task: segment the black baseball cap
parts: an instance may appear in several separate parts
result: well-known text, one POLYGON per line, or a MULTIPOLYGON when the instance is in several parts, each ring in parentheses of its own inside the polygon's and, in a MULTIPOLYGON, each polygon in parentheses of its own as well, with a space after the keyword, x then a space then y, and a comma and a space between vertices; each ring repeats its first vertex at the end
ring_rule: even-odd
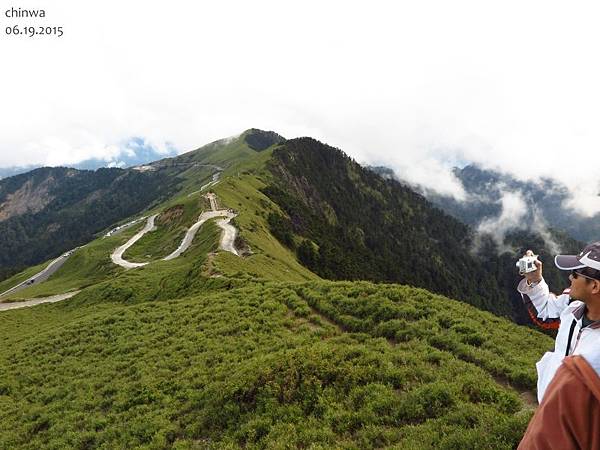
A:
POLYGON ((596 242, 586 246, 578 255, 559 255, 555 256, 555 265, 562 270, 570 270, 588 267, 600 271, 600 242, 596 242))

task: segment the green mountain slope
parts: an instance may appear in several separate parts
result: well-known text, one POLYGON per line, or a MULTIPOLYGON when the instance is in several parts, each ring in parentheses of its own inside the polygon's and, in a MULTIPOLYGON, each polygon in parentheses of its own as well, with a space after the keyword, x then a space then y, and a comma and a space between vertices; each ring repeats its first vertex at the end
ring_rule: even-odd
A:
POLYGON ((285 446, 323 448, 514 448, 531 416, 530 406, 521 399, 518 388, 534 388, 534 360, 552 342, 549 338, 468 306, 414 288, 361 282, 249 283, 227 290, 227 282, 191 286, 183 298, 171 293, 163 302, 153 289, 161 289, 143 269, 127 285, 138 297, 134 300, 119 286, 91 288, 66 302, 0 314, 2 345, 0 355, 1 448, 280 448, 285 446))
MULTIPOLYGON (((474 236, 469 228, 443 213, 409 188, 391 180, 386 180, 361 167, 340 151, 308 138, 286 140, 274 133, 251 129, 237 137, 214 142, 192 152, 152 163, 153 170, 146 172, 177 181, 177 191, 167 200, 145 211, 146 215, 159 213, 158 230, 148 234, 124 255, 133 261, 146 262, 158 259, 177 247, 185 231, 208 206, 203 194, 209 190, 216 193, 223 208, 230 208, 239 213, 234 222, 239 232, 237 243, 246 255, 242 259, 223 252, 208 258, 207 274, 230 276, 249 276, 256 279, 297 281, 318 278, 367 280, 404 283, 425 288, 526 323, 528 319, 513 286, 518 282, 511 260, 517 255, 498 255, 492 242, 485 242, 478 257, 471 252, 474 236), (169 217, 169 208, 183 208, 184 215, 162 223, 160 217, 169 217), (211 186, 206 186, 215 174, 220 180, 211 186)), ((54 276, 57 289, 40 288, 23 291, 13 298, 23 298, 31 292, 37 295, 59 293, 60 277, 71 269, 67 268, 54 276)), ((549 268, 548 276, 556 290, 565 285, 565 280, 549 268)), ((537 236, 514 240, 517 247, 526 242, 538 242, 537 236)), ((538 249, 546 256, 543 240, 538 249)), ((91 283, 81 278, 79 285, 86 286, 91 283)), ((20 275, 13 280, 26 279, 20 275)))
MULTIPOLYGON (((349 448, 455 448, 508 449, 516 446, 534 409, 535 362, 553 343, 549 337, 463 303, 412 286, 355 281, 325 281, 321 277, 398 281, 429 287, 500 313, 507 313, 499 289, 489 293, 493 271, 486 275, 464 248, 468 245, 468 229, 435 209, 414 192, 370 175, 340 152, 309 139, 285 141, 274 133, 251 130, 234 139, 219 141, 185 155, 153 163, 145 175, 160 174, 174 182, 175 190, 137 215, 122 218, 121 222, 157 214, 157 230, 144 235, 123 256, 149 264, 128 270, 114 264, 110 254, 146 226, 142 221, 110 237, 99 236, 76 251, 48 281, 7 296, 9 301, 81 290, 74 298, 58 303, 0 312, 0 427, 0 448, 349 448), (188 251, 167 262, 159 259, 178 245, 182 234, 209 205, 204 195, 210 190, 216 197, 220 209, 235 210, 236 245, 242 257, 219 249, 221 230, 212 219, 201 226, 188 251)), ((33 275, 33 268, 0 283, 4 289, 33 275)))
POLYGON ((468 250, 471 246, 472 238, 469 228, 431 205, 428 201, 408 188, 392 180, 386 180, 359 165, 340 151, 309 138, 288 140, 275 150, 269 167, 273 175, 273 182, 263 191, 285 211, 285 215, 272 214, 269 218, 271 229, 286 245, 297 251, 298 256, 308 268, 327 279, 365 279, 377 281, 398 282, 427 288, 500 314, 512 315, 512 306, 496 280, 468 250))
MULTIPOLYGON (((172 267, 184 272, 192 262, 200 259, 207 261, 202 274, 213 277, 222 276, 263 280, 300 281, 320 278, 298 262, 293 252, 286 248, 270 233, 267 218, 270 211, 279 211, 279 207, 269 200, 261 191, 266 185, 264 176, 269 175, 265 168, 266 161, 271 157, 271 150, 247 152, 248 147, 236 141, 223 148, 227 151, 243 148, 246 154, 231 161, 228 168, 222 167, 221 177, 217 184, 201 191, 199 185, 211 179, 211 175, 195 180, 190 174, 190 167, 178 172, 185 188, 167 200, 144 212, 145 216, 159 214, 156 222, 157 230, 147 234, 125 252, 124 257, 131 261, 152 263, 140 270, 156 272, 156 276, 166 280, 170 275, 163 273, 165 267, 172 267), (186 229, 196 221, 201 212, 210 209, 204 194, 210 190, 215 191, 220 208, 237 210, 238 216, 233 220, 238 231, 237 246, 245 251, 243 258, 225 252, 194 253, 193 247, 180 258, 171 262, 159 260, 177 247, 186 229)), ((107 281, 113 284, 124 270, 111 262, 110 255, 113 250, 123 244, 145 225, 141 223, 114 236, 97 238, 76 252, 47 282, 29 287, 4 298, 11 301, 53 295, 107 281)), ((33 275, 30 269, 0 284, 6 290, 33 275)), ((218 245, 218 232, 215 230, 214 251, 218 245)), ((128 217, 123 222, 136 218, 128 217)))
POLYGON ((198 189, 210 180, 216 168, 230 168, 245 161, 271 145, 283 141, 282 137, 274 133, 251 129, 236 138, 223 139, 177 157, 164 159, 148 165, 149 170, 143 171, 132 169, 100 169, 96 171, 89 171, 64 168, 43 168, 5 179, 0 182, 0 280, 4 279, 25 267, 44 261, 91 240, 95 234, 115 223, 180 193, 188 193, 198 189))

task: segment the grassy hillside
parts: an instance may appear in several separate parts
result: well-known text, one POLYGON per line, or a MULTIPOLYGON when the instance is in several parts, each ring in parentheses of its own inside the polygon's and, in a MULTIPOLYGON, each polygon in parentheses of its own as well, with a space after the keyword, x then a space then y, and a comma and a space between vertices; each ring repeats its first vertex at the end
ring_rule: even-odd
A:
POLYGON ((9 289, 17 285, 31 277, 46 268, 51 261, 46 261, 38 265, 30 267, 21 272, 10 277, 0 283, 0 293, 4 292, 9 289))
POLYGON ((207 279, 188 285, 188 294, 178 298, 151 273, 129 272, 128 282, 90 288, 67 302, 0 314, 0 406, 0 448, 281 448, 285 447, 340 448, 513 448, 521 437, 532 411, 515 388, 533 389, 535 360, 551 343, 550 338, 475 309, 419 289, 362 282, 254 283, 231 284, 223 279, 221 287, 207 279), (136 299, 123 293, 128 288, 136 292, 136 299))
MULTIPOLYGON (((100 291, 107 288, 118 289, 131 293, 138 288, 144 288, 144 293, 129 294, 130 296, 143 295, 150 289, 159 290, 159 286, 172 285, 182 281, 191 270, 195 270, 196 275, 200 273, 209 253, 217 250, 220 231, 213 223, 208 223, 200 230, 189 249, 180 257, 172 261, 156 261, 147 266, 127 271, 111 262, 110 255, 113 250, 124 243, 142 227, 143 223, 110 238, 99 239, 78 250, 47 282, 32 286, 6 297, 10 300, 14 300, 48 296, 91 286, 100 291), (141 279, 146 279, 146 283, 140 284, 136 283, 141 279)), ((185 290, 186 286, 185 282, 179 288, 185 290)))
POLYGON ((222 182, 213 188, 221 203, 237 211, 238 215, 235 219, 235 224, 239 231, 239 236, 249 247, 251 254, 243 258, 237 258, 224 252, 218 255, 214 261, 215 270, 222 274, 230 276, 239 273, 248 274, 254 278, 263 279, 297 281, 319 278, 298 262, 294 253, 280 243, 270 232, 267 219, 270 211, 280 211, 279 207, 260 191, 265 185, 262 160, 268 157, 268 151, 249 162, 241 169, 239 176, 225 176, 222 182))
POLYGON ((285 139, 275 133, 254 129, 249 129, 237 136, 219 140, 187 153, 185 153, 175 158, 164 160, 164 164, 189 164, 193 163, 200 164, 212 164, 217 165, 223 168, 227 168, 248 158, 252 158, 257 154, 274 145, 284 141, 285 139))
MULTIPOLYGON (((300 281, 319 278, 296 261, 295 255, 272 236, 268 229, 267 213, 277 207, 259 190, 266 185, 261 178, 265 160, 269 158, 269 150, 261 153, 254 152, 255 158, 251 158, 230 170, 225 172, 220 183, 211 189, 217 193, 219 204, 224 208, 233 208, 239 213, 234 222, 239 231, 238 243, 249 251, 245 257, 238 257, 225 252, 217 252, 220 232, 211 221, 203 225, 189 250, 181 257, 169 262, 159 260, 177 247, 187 228, 194 223, 202 210, 209 208, 202 196, 205 191, 175 196, 145 213, 145 215, 160 213, 156 221, 157 230, 147 234, 125 253, 125 259, 136 261, 151 261, 150 265, 133 271, 159 272, 170 266, 173 272, 184 271, 195 261, 205 261, 202 272, 206 276, 228 276, 237 278, 300 281), (211 237, 211 250, 199 251, 198 242, 202 241, 205 230, 211 237)), ((110 253, 145 226, 145 221, 111 237, 96 239, 77 251, 47 282, 27 288, 7 298, 13 300, 59 294, 67 291, 108 281, 112 283, 125 271, 111 262, 110 253)), ((1 283, 8 289, 37 271, 29 269, 1 283)))
MULTIPOLYGON (((99 238, 76 250, 56 273, 51 276, 46 282, 34 285, 6 297, 12 300, 24 299, 58 294, 88 286, 114 277, 123 272, 122 268, 113 264, 110 258, 110 253, 117 247, 123 244, 143 227, 145 223, 139 223, 134 226, 108 238, 99 238)), ((16 285, 23 274, 18 274, 4 283, 10 287, 16 285)), ((49 263, 38 266, 32 275, 45 267, 49 263)), ((29 269, 24 273, 30 273, 29 269)))
MULTIPOLYGON (((210 255, 206 273, 212 275, 243 275, 253 278, 298 281, 318 278, 296 261, 294 253, 283 247, 268 231, 264 210, 275 206, 258 190, 265 186, 261 179, 266 172, 265 165, 271 154, 269 144, 284 138, 257 130, 248 130, 236 138, 219 141, 175 158, 169 158, 153 163, 157 171, 145 173, 151 177, 159 172, 161 179, 171 177, 179 183, 178 191, 162 202, 145 211, 143 215, 160 214, 155 223, 158 230, 147 234, 124 254, 125 259, 137 262, 150 262, 161 265, 160 259, 176 249, 186 231, 197 219, 201 211, 210 208, 203 195, 208 189, 199 190, 211 180, 214 174, 223 170, 221 181, 209 190, 217 191, 219 204, 224 208, 235 208, 240 214, 235 220, 236 227, 240 230, 238 244, 247 250, 246 257, 240 258, 227 254, 215 253, 210 255), (247 140, 256 147, 251 147, 247 140)), ((68 290, 87 286, 107 280, 123 271, 110 262, 110 253, 145 225, 139 224, 113 237, 93 240, 80 250, 46 283, 31 287, 11 296, 10 299, 22 299, 62 293, 68 290)), ((17 284, 43 268, 48 262, 34 268, 30 268, 2 282, 0 286, 6 289, 17 284)), ((117 223, 125 223, 134 217, 124 217, 117 223)), ((219 238, 215 235, 215 246, 219 238)))
MULTIPOLYGON (((83 290, 65 302, 0 313, 0 448, 20 449, 107 448, 183 449, 286 448, 511 449, 519 442, 534 408, 535 362, 552 344, 551 338, 460 302, 413 287, 357 281, 324 281, 297 260, 327 247, 327 232, 344 230, 344 221, 360 211, 352 202, 362 197, 384 221, 377 233, 369 235, 365 224, 354 224, 346 238, 362 240, 365 247, 352 258, 385 243, 388 254, 406 238, 410 249, 433 251, 463 229, 458 223, 448 229, 438 223, 430 236, 423 227, 412 230, 424 211, 437 219, 441 214, 414 200, 410 192, 399 193, 379 179, 366 178, 354 164, 329 162, 310 175, 272 169, 272 157, 283 149, 278 135, 250 130, 238 138, 210 144, 195 152, 162 161, 157 170, 178 177, 180 191, 146 210, 145 215, 159 213, 158 230, 143 237, 124 256, 151 264, 127 271, 111 263, 110 254, 145 225, 141 222, 117 235, 96 239, 74 253, 49 281, 14 294, 11 300, 83 290), (178 245, 180 237, 206 205, 199 189, 221 171, 220 182, 212 187, 222 208, 233 208, 242 257, 218 250, 221 231, 212 220, 202 225, 191 247, 180 257, 170 261, 157 260, 178 245), (295 225, 286 246, 273 235, 274 215, 295 225), (385 226, 402 231, 394 244, 376 239, 385 226), (346 175, 337 179, 324 169, 332 164, 346 175), (296 197, 284 192, 286 179, 296 197), (330 186, 316 193, 309 189, 330 186), (396 205, 404 214, 395 217, 396 205)), ((437 273, 434 266, 410 266, 428 276, 476 283, 468 260, 463 272, 437 273)), ((32 274, 33 268, 0 284, 7 288, 32 274)), ((488 306, 498 299, 479 291, 480 303, 488 306)), ((431 260, 442 265, 443 257, 434 252, 431 260)), ((295 159, 300 166, 310 152, 295 159)), ((355 247, 339 247, 348 253, 355 247)))

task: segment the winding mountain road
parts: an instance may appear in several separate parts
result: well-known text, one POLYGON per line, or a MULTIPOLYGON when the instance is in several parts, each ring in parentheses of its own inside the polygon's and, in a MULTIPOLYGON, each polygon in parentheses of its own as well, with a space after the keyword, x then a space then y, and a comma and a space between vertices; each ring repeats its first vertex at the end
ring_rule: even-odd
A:
MULTIPOLYGON (((233 216, 229 211, 225 210, 217 210, 215 211, 203 212, 199 217, 198 221, 188 229, 185 236, 180 245, 175 251, 162 260, 171 260, 179 256, 188 249, 192 242, 195 235, 203 223, 210 219, 226 216, 226 217, 233 216)), ((235 254, 237 255, 237 251, 235 254)))
POLYGON ((226 219, 221 219, 216 221, 216 223, 223 231, 220 243, 220 248, 224 250, 239 256, 239 254, 234 246, 237 230, 234 226, 229 223, 236 215, 232 213, 229 213, 226 219))
MULTIPOLYGON (((215 222, 223 231, 220 242, 220 248, 233 254, 239 256, 234 244, 237 231, 229 222, 237 215, 231 210, 219 210, 215 193, 210 193, 205 196, 210 200, 211 211, 202 212, 197 221, 187 231, 183 239, 177 249, 167 256, 161 259, 167 261, 177 258, 189 248, 196 234, 202 225, 208 220, 220 217, 224 218, 215 222)), ((126 261, 122 257, 126 250, 133 245, 145 234, 155 229, 154 221, 158 214, 156 214, 148 218, 146 226, 126 243, 116 249, 111 255, 111 260, 116 264, 127 269, 145 266, 149 262, 141 263, 137 263, 126 261)))
POLYGON ((74 249, 66 252, 48 264, 43 270, 28 278, 28 279, 0 294, 0 298, 4 296, 18 292, 28 287, 44 282, 61 267, 78 247, 74 249))
POLYGON ((78 290, 71 292, 42 298, 32 299, 24 301, 7 303, 0 303, 0 312, 3 311, 11 310, 34 306, 45 303, 53 303, 65 300, 77 295, 80 291, 78 290))
MULTIPOLYGON (((210 201, 211 211, 204 212, 198 217, 198 221, 188 229, 181 243, 177 249, 162 260, 168 261, 178 257, 189 248, 198 230, 208 220, 220 217, 215 223, 223 230, 219 247, 223 250, 239 256, 234 244, 237 233, 236 228, 230 224, 231 219, 237 216, 232 210, 219 210, 215 193, 210 193, 205 196, 210 201)), ((48 264, 46 268, 19 284, 0 294, 0 297, 15 293, 30 286, 44 282, 62 266, 78 247, 65 253, 48 264)), ((127 269, 145 266, 149 262, 137 263, 123 260, 123 254, 147 233, 156 229, 154 222, 158 214, 155 214, 149 217, 144 228, 137 233, 124 244, 115 249, 111 255, 112 262, 127 269)), ((4 303, 0 302, 0 311, 9 310, 33 306, 44 303, 53 303, 70 298, 80 292, 76 291, 43 298, 37 298, 18 302, 4 303)), ((140 218, 114 229, 107 233, 105 237, 110 236, 144 219, 140 218)), ((218 182, 219 173, 214 175, 212 182, 202 187, 203 189, 218 182)))
POLYGON ((124 260, 122 257, 126 250, 134 244, 140 239, 148 232, 152 231, 156 228, 154 222, 158 214, 155 214, 149 217, 145 227, 135 235, 131 238, 124 244, 113 251, 111 255, 111 260, 116 264, 128 269, 133 268, 144 266, 149 263, 135 263, 124 260))

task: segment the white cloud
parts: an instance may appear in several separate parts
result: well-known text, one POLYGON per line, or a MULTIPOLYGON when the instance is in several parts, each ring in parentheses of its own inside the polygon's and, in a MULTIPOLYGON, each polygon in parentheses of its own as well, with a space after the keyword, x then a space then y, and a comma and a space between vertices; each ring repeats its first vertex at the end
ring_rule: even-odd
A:
POLYGON ((422 160, 417 164, 406 161, 401 157, 395 156, 389 160, 381 163, 392 168, 397 175, 403 180, 413 185, 417 185, 428 189, 432 189, 441 194, 452 196, 457 199, 463 201, 467 201, 467 195, 461 183, 448 168, 448 167, 438 160, 431 157, 422 160))
POLYGON ((538 208, 534 206, 533 209, 533 223, 529 225, 531 229, 541 235, 546 245, 549 249, 552 254, 558 254, 562 253, 561 247, 556 241, 548 229, 548 225, 542 213, 538 208))
POLYGON ((174 146, 180 153, 251 127, 275 130, 287 137, 309 135, 341 148, 361 162, 392 161, 396 167, 408 169, 414 179, 446 192, 462 193, 445 169, 454 161, 471 161, 530 180, 547 175, 568 184, 574 196, 572 204, 586 215, 600 210, 596 170, 600 165, 600 131, 595 120, 600 99, 600 60, 594 57, 600 33, 596 23, 600 10, 595 2, 564 3, 533 1, 511 1, 495 4, 474 1, 366 2, 317 2, 235 1, 209 2, 107 1, 95 3, 60 0, 45 3, 47 25, 63 25, 66 34, 61 38, 7 38, 0 40, 0 51, 10 70, 2 71, 0 166, 34 163, 59 164, 94 157, 116 160, 123 142, 137 135, 161 152, 174 146))
MULTIPOLYGON (((499 184, 499 190, 500 198, 497 202, 501 205, 501 213, 496 217, 488 217, 482 220, 476 227, 475 251, 478 251, 481 243, 481 238, 483 234, 489 235, 497 245, 499 254, 514 251, 505 241, 507 234, 515 230, 527 230, 541 235, 552 254, 561 254, 561 248, 552 235, 542 211, 534 204, 526 199, 526 194, 520 190, 510 190, 505 184, 499 184)), ((484 201, 489 202, 490 198, 484 201)))
MULTIPOLYGON (((595 182, 595 180, 584 179, 582 180, 577 180, 572 186, 571 192, 575 193, 565 204, 566 207, 573 209, 583 216, 586 217, 591 217, 600 211, 600 200, 599 191, 595 182)), ((586 175, 589 171, 585 170, 586 175)))
POLYGON ((499 247, 502 254, 504 244, 504 239, 507 233, 514 229, 519 229, 528 228, 528 224, 524 220, 527 211, 525 200, 520 192, 510 192, 503 190, 501 192, 502 197, 500 201, 502 209, 499 217, 494 217, 485 219, 478 225, 477 230, 479 233, 483 233, 491 235, 493 239, 499 247))

